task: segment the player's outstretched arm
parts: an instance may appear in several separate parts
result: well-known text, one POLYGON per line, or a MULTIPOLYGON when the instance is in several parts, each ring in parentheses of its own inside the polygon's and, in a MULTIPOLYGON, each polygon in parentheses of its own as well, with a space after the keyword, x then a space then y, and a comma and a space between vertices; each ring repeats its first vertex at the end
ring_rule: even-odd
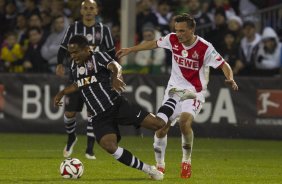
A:
POLYGON ((107 65, 109 66, 107 66, 109 70, 111 70, 113 74, 112 75, 112 88, 117 91, 119 92, 123 92, 125 89, 126 84, 123 82, 122 77, 122 68, 116 61, 112 61, 112 62, 107 65))
POLYGON ((235 91, 239 90, 238 89, 238 86, 236 82, 234 81, 233 74, 232 70, 230 66, 227 62, 224 62, 223 67, 222 65, 222 70, 226 78, 225 81, 225 83, 229 86, 235 91))
POLYGON ((131 47, 127 48, 123 48, 118 51, 117 51, 116 56, 119 60, 122 57, 127 55, 131 53, 131 52, 135 52, 145 50, 149 50, 157 48, 157 44, 156 40, 151 40, 153 41, 146 41, 141 43, 141 44, 131 47))
POLYGON ((61 102, 61 98, 62 99, 64 95, 70 94, 77 91, 78 89, 78 87, 76 83, 73 83, 73 84, 64 88, 64 89, 57 93, 54 99, 54 105, 55 107, 62 106, 63 102, 61 102))

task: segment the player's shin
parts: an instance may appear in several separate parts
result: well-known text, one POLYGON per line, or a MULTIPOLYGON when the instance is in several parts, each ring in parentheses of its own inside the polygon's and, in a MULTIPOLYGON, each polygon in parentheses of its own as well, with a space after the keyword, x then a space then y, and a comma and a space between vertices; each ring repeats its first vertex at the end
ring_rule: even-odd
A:
POLYGON ((75 132, 76 128, 76 119, 75 117, 69 118, 64 115, 64 122, 66 131, 68 135, 68 145, 70 142, 70 145, 72 141, 73 143, 76 138, 75 132))
POLYGON ((86 158, 91 159, 96 159, 94 152, 94 148, 95 140, 96 140, 95 136, 93 132, 93 128, 92 123, 91 121, 88 121, 87 128, 87 145, 86 152, 85 154, 86 158))
POLYGON ((182 162, 187 162, 187 161, 191 162, 192 149, 193 145, 193 142, 194 136, 192 128, 187 135, 182 134, 182 150, 183 154, 182 158, 182 162))
POLYGON ((163 173, 165 172, 165 152, 167 144, 167 135, 166 135, 163 137, 158 137, 156 132, 154 139, 154 143, 153 145, 154 149, 155 157, 157 168, 157 169, 163 173))

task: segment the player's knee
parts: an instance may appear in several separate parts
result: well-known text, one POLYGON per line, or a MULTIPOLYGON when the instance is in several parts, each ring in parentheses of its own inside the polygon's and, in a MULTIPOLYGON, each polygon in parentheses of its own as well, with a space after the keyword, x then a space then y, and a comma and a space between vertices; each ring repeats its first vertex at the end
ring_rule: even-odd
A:
POLYGON ((109 141, 100 141, 100 143, 99 143, 101 147, 109 153, 111 154, 115 153, 116 149, 117 151, 117 147, 116 143, 109 141))
POLYGON ((64 114, 67 118, 71 118, 75 117, 76 113, 77 112, 70 112, 66 111, 64 114))

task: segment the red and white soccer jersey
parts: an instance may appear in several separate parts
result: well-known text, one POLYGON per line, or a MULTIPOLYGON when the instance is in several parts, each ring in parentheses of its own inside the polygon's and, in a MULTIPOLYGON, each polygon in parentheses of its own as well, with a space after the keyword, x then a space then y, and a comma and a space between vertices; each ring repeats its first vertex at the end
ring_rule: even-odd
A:
POLYGON ((180 89, 187 89, 197 93, 197 97, 202 103, 206 99, 204 98, 206 91, 209 78, 209 67, 217 68, 224 63, 224 59, 220 55, 214 48, 211 43, 198 36, 195 42, 190 46, 186 46, 179 42, 177 37, 175 33, 171 33, 161 38, 157 41, 158 48, 159 47, 171 50, 172 54, 172 69, 171 74, 166 91, 173 87, 180 89))

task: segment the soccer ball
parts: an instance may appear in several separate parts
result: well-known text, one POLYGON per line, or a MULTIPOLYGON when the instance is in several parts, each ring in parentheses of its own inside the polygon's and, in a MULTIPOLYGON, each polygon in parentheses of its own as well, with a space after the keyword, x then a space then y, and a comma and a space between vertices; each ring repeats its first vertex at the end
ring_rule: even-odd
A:
POLYGON ((84 169, 84 167, 82 163, 79 159, 75 158, 67 158, 61 163, 60 168, 60 172, 62 177, 64 178, 68 178, 77 179, 81 177, 83 173, 84 169))

